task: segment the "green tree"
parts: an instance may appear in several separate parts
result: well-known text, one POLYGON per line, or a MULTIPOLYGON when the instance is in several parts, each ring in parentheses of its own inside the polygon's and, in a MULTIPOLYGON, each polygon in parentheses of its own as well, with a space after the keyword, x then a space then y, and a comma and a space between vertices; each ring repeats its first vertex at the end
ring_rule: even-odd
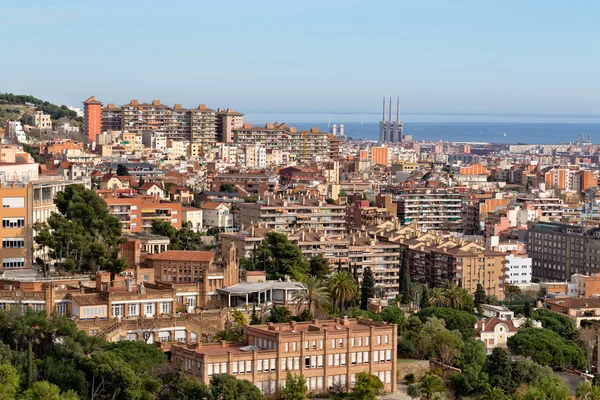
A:
POLYGON ((524 305, 523 314, 526 318, 531 318, 532 316, 532 306, 530 302, 526 302, 524 305))
POLYGON ((479 398, 481 400, 508 400, 511 398, 505 394, 504 393, 501 388, 490 388, 484 392, 479 398))
POLYGON ((10 365, 6 364, 0 364, 0 400, 12 400, 16 398, 16 394, 19 389, 19 385, 20 381, 19 374, 16 368, 10 365))
POLYGON ((118 176, 129 176, 129 172, 127 167, 123 164, 118 164, 117 168, 116 173, 118 176))
POLYGON ((256 305, 254 302, 251 316, 250 325, 257 325, 262 323, 262 321, 257 312, 256 311, 256 305))
POLYGON ((441 393, 445 392, 446 388, 441 378, 434 374, 428 372, 421 380, 418 387, 421 392, 426 400, 431 400, 436 393, 441 393))
POLYGON ((107 351, 103 351, 93 353, 90 358, 86 360, 85 367, 89 374, 90 388, 90 398, 96 398, 111 395, 116 399, 135 399, 140 397, 143 393, 142 380, 128 364, 128 363, 115 354, 107 351))
POLYGON ((535 361, 543 365, 547 365, 556 368, 564 368, 568 367, 576 369, 586 368, 586 358, 582 350, 573 341, 565 339, 558 334, 550 330, 543 328, 522 328, 513 336, 508 339, 507 343, 512 352, 526 357, 530 357, 535 361))
POLYGON ((237 192, 237 190, 234 185, 230 184, 221 184, 219 188, 219 192, 233 193, 237 192))
POLYGON ((400 272, 399 281, 399 291, 401 298, 402 304, 410 304, 412 299, 410 274, 409 267, 409 262, 408 251, 404 249, 400 272))
POLYGON ((309 275, 303 282, 307 290, 303 291, 298 291, 294 292, 293 298, 297 303, 297 310, 300 311, 305 305, 309 313, 313 316, 319 317, 325 314, 330 305, 329 299, 329 295, 325 281, 315 276, 309 275))
POLYGON ((582 382, 579 386, 576 391, 576 400, 600 400, 600 386, 597 385, 593 385, 589 382, 582 382))
POLYGON ((106 348, 106 350, 116 355, 123 360, 139 375, 150 372, 154 368, 163 364, 168 360, 164 352, 155 346, 142 341, 118 341, 120 342, 110 343, 106 348))
POLYGON ((170 222, 162 220, 154 220, 151 229, 152 234, 168 237, 170 241, 169 245, 169 249, 174 250, 204 250, 204 245, 202 241, 202 233, 193 231, 189 224, 184 224, 180 230, 172 226, 170 222))
POLYGON ((400 308, 393 306, 388 306, 383 309, 379 316, 380 316, 381 320, 388 323, 397 324, 399 331, 403 329, 406 324, 406 320, 403 312, 400 308))
POLYGON ((236 327, 241 328, 246 325, 247 325, 247 321, 245 317, 241 311, 239 310, 234 310, 232 314, 232 317, 236 327))
POLYGON ((216 342, 223 341, 230 342, 234 342, 242 340, 243 337, 241 333, 230 327, 228 327, 218 332, 214 335, 213 340, 216 342))
POLYGON ((276 306, 271 309, 271 312, 268 318, 269 322, 278 323, 286 323, 291 321, 291 315, 290 310, 283 306, 276 306))
POLYGON ((23 392, 20 397, 20 400, 79 400, 79 396, 75 392, 71 391, 60 393, 60 388, 57 386, 46 381, 38 381, 33 384, 32 388, 29 389, 23 392))
POLYGON ((420 299, 420 308, 423 309, 428 307, 429 305, 429 301, 430 297, 429 296, 429 292, 427 284, 425 284, 422 289, 420 299))
POLYGON ((361 287, 361 301, 360 308, 367 311, 369 299, 375 297, 375 280, 374 275, 370 267, 366 266, 363 272, 363 277, 361 287))
MULTIPOLYGON (((61 263, 66 270, 73 269, 80 271, 95 271, 100 269, 108 271, 113 275, 122 272, 126 267, 125 259, 119 257, 120 247, 125 240, 123 236, 119 220, 110 214, 105 201, 92 190, 86 189, 83 185, 75 184, 67 187, 56 195, 55 203, 59 212, 51 214, 47 221, 50 231, 54 237, 54 241, 50 243, 40 237, 39 241, 49 245, 51 258, 61 263)), ((46 235, 46 230, 42 229, 39 233, 46 235)))
POLYGON ((255 385, 248 381, 239 379, 229 374, 216 374, 211 378, 209 390, 209 400, 263 400, 264 398, 259 389, 255 385))
POLYGON ((569 318, 549 310, 539 309, 532 312, 532 319, 536 320, 541 322, 543 328, 551 330, 555 332, 564 338, 569 339, 573 339, 577 333, 574 322, 569 318))
POLYGON ((265 270, 267 274, 267 279, 272 280, 285 279, 286 275, 300 282, 309 271, 309 262, 302 254, 298 246, 290 242, 286 235, 278 232, 268 232, 265 236, 265 238, 258 247, 251 258, 240 260, 240 267, 250 270, 265 270))
POLYGON ((466 312, 449 308, 443 308, 431 307, 422 310, 417 313, 417 316, 424 322, 431 317, 435 317, 444 320, 448 329, 451 330, 457 330, 461 332, 464 338, 475 337, 475 332, 474 327, 476 322, 476 318, 473 315, 466 312))
POLYGON ((314 256, 309 259, 309 274, 316 277, 320 279, 324 279, 330 274, 329 261, 321 254, 316 255, 318 256, 314 256))
POLYGON ((485 369, 489 377, 489 380, 491 387, 499 388, 506 394, 511 394, 513 389, 512 380, 511 378, 512 366, 510 359, 506 350, 497 347, 493 349, 492 354, 487 359, 485 369))
POLYGON ((351 274, 347 272, 337 272, 330 278, 329 285, 329 290, 335 307, 336 302, 340 306, 340 311, 343 312, 347 304, 355 295, 357 291, 357 286, 351 274))
POLYGON ((286 377, 286 381, 285 386, 282 390, 281 397, 285 400, 302 400, 306 399, 306 394, 308 389, 305 378, 301 375, 293 375, 287 370, 286 377))
POLYGON ((355 385, 352 389, 352 398, 359 400, 376 400, 378 394, 382 393, 384 386, 380 379, 376 375, 371 375, 365 372, 361 372, 356 375, 356 381, 355 385))
POLYGON ((474 297, 474 302, 476 306, 480 305, 485 303, 487 296, 483 287, 480 283, 478 283, 476 289, 474 297))
POLYGON ((481 392, 485 390, 488 384, 488 377, 484 370, 487 356, 485 348, 481 342, 474 338, 469 338, 464 342, 460 356, 456 360, 456 365, 460 368, 462 372, 451 376, 452 385, 454 389, 459 395, 466 396, 473 392, 481 392))

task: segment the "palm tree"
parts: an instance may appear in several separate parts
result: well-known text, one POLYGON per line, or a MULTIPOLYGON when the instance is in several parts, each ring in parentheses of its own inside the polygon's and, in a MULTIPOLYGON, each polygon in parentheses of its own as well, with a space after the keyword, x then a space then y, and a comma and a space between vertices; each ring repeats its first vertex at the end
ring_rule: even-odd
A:
POLYGON ((329 291, 333 300, 334 307, 337 301, 339 303, 341 313, 344 311, 346 303, 354 297, 358 289, 355 281, 352 275, 348 272, 337 272, 330 278, 329 285, 329 291))
POLYGON ((443 382, 439 376, 429 373, 428 372, 421 380, 419 384, 419 390, 423 393, 423 397, 427 400, 431 400, 434 394, 444 392, 446 389, 443 382))
POLYGON ((444 292, 439 288, 433 288, 429 293, 429 300, 428 300, 430 305, 436 307, 443 307, 447 306, 447 299, 445 295, 444 297, 444 292))
POLYGON ((216 342, 223 341, 230 342, 234 342, 242 340, 242 334, 239 332, 230 327, 228 327, 216 333, 213 339, 216 342))
POLYGON ((456 309, 461 309, 464 304, 464 292, 462 288, 457 285, 453 285, 448 283, 442 288, 443 295, 446 299, 447 306, 456 309))
POLYGON ((504 400, 508 399, 508 396, 504 394, 504 392, 499 388, 491 388, 493 389, 489 389, 478 398, 481 400, 504 400))
POLYGON ((304 304, 306 304, 308 311, 315 317, 325 314, 330 304, 330 298, 325 281, 315 276, 310 275, 303 282, 306 288, 306 291, 296 291, 293 296, 293 300, 297 301, 297 312, 301 309, 304 304))

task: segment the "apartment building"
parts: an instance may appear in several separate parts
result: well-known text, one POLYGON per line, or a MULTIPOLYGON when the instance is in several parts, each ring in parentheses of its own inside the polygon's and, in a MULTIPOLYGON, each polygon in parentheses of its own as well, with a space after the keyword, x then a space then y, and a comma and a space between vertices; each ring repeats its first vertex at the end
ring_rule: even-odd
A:
POLYGON ((158 220, 167 221, 175 228, 180 229, 182 222, 182 203, 173 203, 161 200, 158 196, 142 196, 144 195, 115 197, 112 191, 96 191, 100 196, 104 198, 109 208, 109 212, 117 218, 121 223, 123 231, 127 233, 136 232, 150 232, 151 230, 153 221, 158 220))
POLYGON ((395 298, 399 293, 400 248, 397 243, 380 241, 375 237, 371 237, 366 233, 361 232, 350 235, 349 240, 348 263, 350 272, 354 272, 355 267, 360 281, 362 282, 363 272, 367 266, 371 269, 375 278, 375 288, 381 290, 379 294, 382 298, 391 299, 395 298))
POLYGON ((346 210, 346 217, 349 230, 350 229, 359 229, 371 225, 377 225, 387 220, 396 220, 397 210, 396 204, 392 203, 391 196, 377 196, 375 204, 371 207, 369 200, 356 200, 349 204, 346 210))
POLYGON ((513 204, 518 205, 525 209, 528 205, 535 210, 540 210, 541 213, 540 220, 547 221, 559 221, 562 216, 563 216, 564 212, 563 200, 558 198, 548 196, 545 194, 539 193, 535 193, 530 195, 517 195, 513 204))
POLYGON ((309 229, 323 233, 329 236, 341 236, 346 230, 346 223, 345 206, 327 203, 322 200, 307 195, 298 197, 269 196, 255 203, 238 203, 238 211, 241 225, 246 226, 261 224, 267 228, 279 232, 288 233, 298 229, 309 229))
POLYGON ((461 231, 464 229, 463 222, 463 214, 465 199, 461 193, 448 189, 425 189, 420 188, 412 190, 408 193, 394 196, 394 200, 398 206, 398 217, 402 225, 417 224, 419 228, 424 230, 431 229, 454 231, 461 231))
POLYGON ((221 231, 231 231, 233 228, 233 216, 230 212, 230 207, 226 204, 222 202, 208 202, 201 205, 202 213, 202 220, 203 226, 208 228, 210 227, 219 229, 221 231))
POLYGON ((412 280, 433 287, 439 287, 448 281, 454 284, 459 284, 473 295, 476 290, 477 284, 481 284, 488 295, 493 296, 500 300, 504 298, 504 287, 506 278, 506 259, 507 253, 487 249, 479 243, 456 238, 436 231, 422 232, 414 226, 408 226, 395 231, 389 231, 378 234, 381 239, 400 246, 401 264, 407 256, 412 280))
POLYGON ((233 130, 239 128, 243 127, 243 118, 244 114, 238 112, 231 109, 222 109, 218 108, 216 112, 216 128, 217 140, 220 142, 231 143, 233 140, 233 130))
POLYGON ((52 131, 52 125, 51 116, 47 114, 46 114, 42 111, 36 111, 33 116, 33 126, 43 132, 48 132, 52 131))
POLYGON ((249 124, 245 124, 240 128, 233 129, 233 142, 241 146, 258 146, 263 147, 268 151, 279 150, 288 155, 288 159, 283 161, 286 163, 305 162, 313 160, 324 160, 328 159, 332 150, 329 134, 323 132, 319 132, 317 128, 313 128, 308 131, 297 131, 295 127, 288 127, 284 124, 270 123, 262 127, 253 127, 249 124))
POLYGON ((0 185, 0 199, 2 206, 0 213, 2 224, 0 228, 0 238, 2 242, 2 249, 1 253, 2 269, 24 268, 31 266, 33 240, 31 228, 31 214, 33 206, 32 203, 31 186, 23 183, 5 183, 0 185))
POLYGON ((113 103, 101 109, 102 131, 127 131, 135 133, 142 133, 148 131, 164 134, 168 139, 186 141, 208 145, 213 144, 216 140, 216 111, 208 108, 202 103, 197 108, 185 109, 179 103, 172 107, 163 104, 158 100, 154 100, 150 103, 141 103, 137 100, 133 100, 129 103, 116 108, 113 103))
POLYGON ((365 319, 344 319, 283 324, 254 325, 245 327, 243 343, 200 344, 194 347, 176 346, 172 347, 172 363, 180 367, 187 376, 208 384, 213 374, 228 373, 239 379, 248 380, 257 386, 266 397, 279 397, 288 371, 305 377, 309 391, 316 394, 334 390, 351 391, 358 373, 365 372, 378 376, 384 384, 384 391, 395 392, 397 388, 396 373, 397 326, 365 319))
POLYGON ((539 279, 565 281, 574 274, 584 274, 588 275, 600 272, 600 231, 594 229, 586 231, 582 226, 547 222, 541 222, 534 225, 527 231, 527 251, 532 260, 532 276, 539 279))
POLYGON ((103 120, 102 113, 102 103, 95 98, 95 96, 91 96, 91 97, 84 101, 84 132, 89 141, 92 142, 96 140, 96 136, 102 132, 102 124, 103 120))

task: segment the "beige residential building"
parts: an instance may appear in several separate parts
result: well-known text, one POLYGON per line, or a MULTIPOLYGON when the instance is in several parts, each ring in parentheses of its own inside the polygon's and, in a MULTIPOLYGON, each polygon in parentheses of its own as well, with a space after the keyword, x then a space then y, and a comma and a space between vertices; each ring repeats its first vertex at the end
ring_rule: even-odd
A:
POLYGON ((233 110, 229 109, 218 109, 216 113, 216 124, 217 140, 220 142, 224 142, 228 143, 232 142, 233 138, 233 129, 235 129, 243 127, 243 114, 233 110))
POLYGON ((397 230, 377 233, 378 237, 383 240, 399 244, 401 257, 400 264, 404 257, 408 257, 408 263, 412 280, 433 287, 440 287, 447 281, 456 284, 460 283, 469 293, 474 294, 478 283, 482 285, 487 295, 492 296, 500 300, 504 299, 504 288, 507 277, 506 257, 507 253, 487 249, 480 243, 459 239, 449 235, 445 235, 438 231, 431 231, 424 233, 412 226, 407 226, 397 230))
POLYGON ((281 324, 245 326, 244 343, 199 344, 195 346, 173 346, 172 351, 172 362, 181 368, 186 375, 207 384, 214 374, 227 373, 254 383, 266 397, 280 397, 287 371, 305 377, 309 391, 314 394, 325 393, 330 390, 352 391, 358 373, 365 372, 378 376, 387 392, 396 392, 396 371, 397 326, 364 319, 344 319, 281 324))

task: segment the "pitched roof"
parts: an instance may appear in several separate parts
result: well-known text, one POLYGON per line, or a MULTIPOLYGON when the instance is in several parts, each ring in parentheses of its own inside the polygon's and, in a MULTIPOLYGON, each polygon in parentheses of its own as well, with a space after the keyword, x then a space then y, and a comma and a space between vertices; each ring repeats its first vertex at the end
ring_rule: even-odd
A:
POLYGON ((160 189, 163 190, 162 186, 160 183, 152 182, 146 182, 138 188, 140 189, 138 190, 142 190, 146 191, 150 189, 154 186, 156 186, 160 189))
POLYGON ((496 317, 485 319, 477 322, 476 327, 477 332, 494 332, 497 325, 504 324, 507 328, 508 332, 515 332, 519 330, 514 324, 513 320, 502 320, 496 317))
POLYGON ((220 202, 206 202, 208 203, 204 203, 201 207, 203 209, 209 209, 213 210, 218 208, 222 205, 224 205, 224 203, 220 202))
POLYGON ((161 261, 191 261, 206 262, 210 262, 216 257, 216 252, 208 251, 196 251, 174 250, 168 250, 161 253, 147 256, 146 259, 161 261))
POLYGON ((72 302, 76 303, 81 306, 103 305, 107 305, 107 301, 99 292, 94 294, 84 294, 72 295, 71 298, 72 302))

